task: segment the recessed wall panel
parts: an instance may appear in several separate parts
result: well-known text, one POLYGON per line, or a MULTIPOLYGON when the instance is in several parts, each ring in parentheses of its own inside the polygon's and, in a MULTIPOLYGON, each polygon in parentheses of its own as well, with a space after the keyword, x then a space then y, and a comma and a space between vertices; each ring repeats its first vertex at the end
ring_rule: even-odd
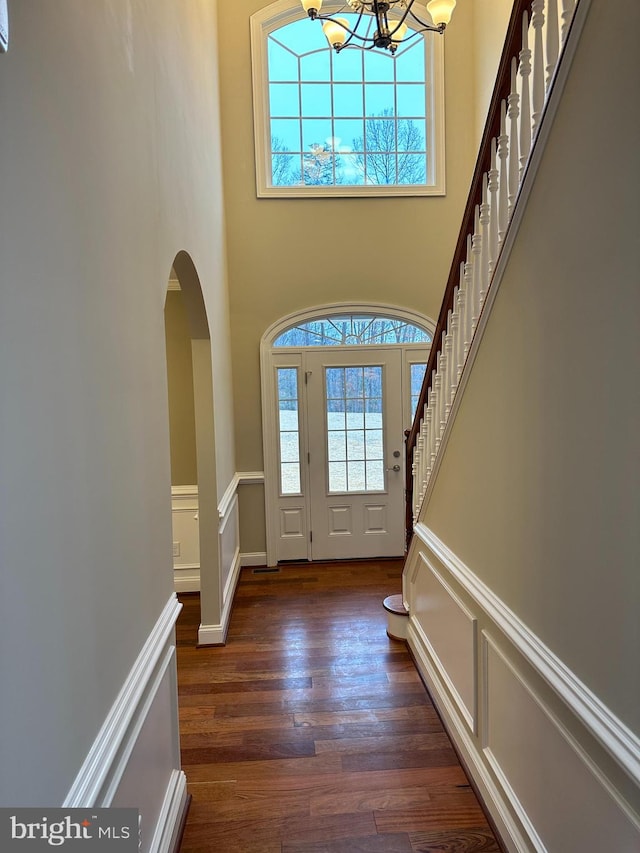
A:
POLYGON ((460 712, 472 731, 476 731, 476 674, 477 620, 422 552, 420 556, 422 564, 412 591, 411 616, 417 621, 425 638, 431 655, 444 682, 458 705, 460 712))
POLYGON ((544 850, 566 853, 584 853, 588 851, 615 851, 619 853, 634 853, 640 849, 640 827, 627 812, 623 803, 608 789, 605 777, 588 761, 578 745, 506 658, 487 634, 483 633, 482 643, 485 666, 485 681, 483 741, 485 755, 506 788, 513 792, 521 818, 539 838, 544 850))

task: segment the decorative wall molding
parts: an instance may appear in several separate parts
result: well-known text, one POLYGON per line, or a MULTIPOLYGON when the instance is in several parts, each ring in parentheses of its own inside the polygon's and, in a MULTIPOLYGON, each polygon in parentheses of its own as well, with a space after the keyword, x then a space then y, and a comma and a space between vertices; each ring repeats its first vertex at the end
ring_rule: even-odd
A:
POLYGON ((537 850, 566 849, 565 827, 570 826, 573 849, 586 851, 598 835, 599 827, 606 828, 607 846, 613 850, 632 850, 640 844, 640 820, 610 781, 488 633, 482 632, 482 656, 485 675, 483 693, 484 722, 481 745, 485 756, 537 850), (542 791, 530 767, 536 758, 542 766, 556 768, 542 791), (565 794, 560 823, 556 811, 557 795, 561 792, 565 794), (584 808, 585 802, 589 804, 588 814, 584 808))
POLYGON ((221 514, 219 509, 219 535, 223 535, 231 519, 237 518, 238 512, 238 500, 237 491, 235 491, 225 508, 225 512, 221 514))
POLYGON ((252 485, 264 483, 264 471, 248 471, 244 472, 236 472, 236 476, 238 479, 239 485, 252 485))
POLYGON ((232 478, 218 505, 218 512, 220 524, 222 526, 232 504, 236 497, 239 483, 239 476, 237 471, 232 478))
POLYGON ((154 698, 156 691, 173 659, 175 648, 172 644, 174 626, 181 607, 176 597, 172 594, 165 606, 124 683, 69 791, 63 803, 63 807, 108 807, 126 766, 126 759, 134 747, 136 738, 154 698))
MULTIPOLYGON (((430 564, 425 555, 421 552, 420 557, 424 567, 428 570, 431 581, 424 586, 422 597, 429 601, 429 611, 427 617, 429 628, 429 635, 424 631, 418 616, 413 624, 427 650, 434 666, 457 707, 458 713, 466 722, 472 732, 477 734, 477 669, 476 665, 477 651, 477 618, 463 603, 437 569, 430 564), (451 642, 452 634, 458 639, 456 643, 451 642)), ((413 598, 410 598, 409 612, 416 616, 413 598)))
POLYGON ((171 776, 164 801, 163 801, 155 832, 150 847, 151 853, 173 853, 177 848, 181 826, 187 803, 187 782, 185 774, 182 770, 173 770, 171 776))
POLYGON ((247 472, 235 472, 235 473, 223 495, 218 506, 218 511, 221 522, 223 520, 228 511, 240 485, 251 485, 264 483, 264 471, 249 471, 247 472))
MULTIPOLYGON (((238 579, 241 566, 240 554, 239 547, 236 547, 227 578, 224 586, 223 595, 223 599, 225 602, 225 609, 230 616, 230 610, 233 602, 233 598, 238 579)), ((225 612, 223 612, 223 624, 225 621, 225 612)))
POLYGON ((172 486, 172 519, 173 541, 180 544, 180 555, 173 558, 174 574, 174 589, 177 593, 190 592, 198 592, 200 588, 200 577, 199 516, 199 498, 197 485, 172 486))
POLYGON ((430 550, 473 600, 491 619, 525 659, 553 689, 586 728, 604 747, 628 774, 636 784, 640 784, 640 740, 527 626, 489 587, 485 584, 422 522, 415 525, 416 541, 430 550))
MULTIPOLYGON (((199 630, 199 644, 204 645, 224 644, 234 594, 242 565, 264 565, 266 560, 265 553, 240 555, 239 536, 239 486, 260 484, 264 482, 264 473, 260 471, 235 472, 218 505, 218 562, 220 578, 222 609, 220 624, 202 624, 199 630)), ((194 513, 193 519, 199 521, 198 496, 198 485, 172 486, 172 513, 174 520, 174 540, 177 520, 184 514, 194 513)), ((180 562, 180 558, 174 558, 174 587, 177 592, 200 592, 200 562, 180 562)), ((182 533, 185 537, 184 556, 199 557, 199 542, 192 542, 195 528, 184 520, 182 533)))
POLYGON ((171 490, 172 498, 191 497, 198 497, 198 485, 172 485, 171 490))
POLYGON ((510 853, 531 853, 531 849, 520 827, 514 819, 501 789, 496 783, 481 757, 472 734, 459 714, 456 706, 446 691, 442 690, 438 671, 434 665, 424 641, 424 632, 418 629, 415 621, 410 619, 408 630, 408 643, 418 665, 419 670, 440 713, 453 739, 466 767, 470 770, 483 801, 488 805, 500 836, 510 853))
POLYGON ((239 565, 239 502, 236 494, 224 518, 220 523, 218 537, 219 563, 221 576, 222 598, 223 603, 227 602, 227 597, 234 594, 236 578, 231 589, 229 585, 233 580, 234 571, 239 565))
POLYGON ((143 727, 148 720, 151 709, 159 694, 161 687, 169 675, 170 680, 170 667, 175 666, 175 645, 168 645, 159 665, 155 667, 151 678, 147 683, 144 695, 138 705, 131 723, 118 751, 116 759, 112 761, 108 780, 100 793, 104 805, 112 804, 132 759, 133 752, 139 741, 143 727))

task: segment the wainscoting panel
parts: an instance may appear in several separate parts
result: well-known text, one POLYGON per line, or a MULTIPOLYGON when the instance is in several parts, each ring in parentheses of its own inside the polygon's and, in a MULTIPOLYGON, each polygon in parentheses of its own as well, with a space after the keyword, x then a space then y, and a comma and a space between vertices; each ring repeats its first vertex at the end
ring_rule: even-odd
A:
POLYGON ((174 572, 174 588, 176 592, 190 592, 199 591, 200 587, 199 519, 198 502, 198 485, 172 486, 172 521, 174 554, 173 558, 174 572))
POLYGON ((441 715, 509 851, 580 853, 603 850, 630 853, 640 850, 640 780, 636 772, 639 755, 638 740, 548 647, 427 527, 417 523, 403 574, 403 594, 409 609, 408 643, 441 715))
POLYGON ((422 551, 420 557, 423 569, 414 574, 415 579, 410 588, 409 605, 410 614, 434 666, 470 729, 475 732, 477 728, 476 671, 477 641, 477 620, 422 551))
POLYGON ((200 645, 220 645, 225 643, 229 620, 241 565, 239 542, 239 504, 237 490, 241 480, 241 475, 235 474, 218 506, 218 562, 220 574, 220 622, 213 624, 201 624, 198 633, 198 641, 200 645))
POLYGON ((181 607, 174 595, 168 601, 119 693, 63 804, 67 807, 101 807, 126 806, 139 808, 141 813, 142 840, 141 849, 144 853, 168 853, 176 837, 186 802, 186 779, 180 767, 174 628, 181 607))
POLYGON ((170 813, 174 811, 174 820, 178 819, 181 811, 180 804, 186 797, 185 775, 180 770, 180 754, 176 744, 177 738, 169 738, 175 711, 176 680, 175 675, 175 647, 168 650, 144 708, 122 775, 111 799, 110 806, 126 806, 136 803, 144 817, 141 826, 141 851, 161 851, 163 836, 167 836, 167 823, 170 813))
POLYGON ((483 632, 482 643, 486 674, 485 680, 483 742, 484 752, 491 766, 536 844, 535 849, 571 853, 601 850, 631 853, 640 849, 640 829, 629 808, 610 786, 607 780, 572 737, 500 651, 490 636, 483 632))
MULTIPOLYGON (((221 518, 219 527, 220 539, 220 552, 221 582, 225 600, 227 596, 229 581, 239 561, 239 519, 238 500, 237 493, 228 508, 226 514, 221 518)), ((235 589, 235 582, 233 588, 235 589)))

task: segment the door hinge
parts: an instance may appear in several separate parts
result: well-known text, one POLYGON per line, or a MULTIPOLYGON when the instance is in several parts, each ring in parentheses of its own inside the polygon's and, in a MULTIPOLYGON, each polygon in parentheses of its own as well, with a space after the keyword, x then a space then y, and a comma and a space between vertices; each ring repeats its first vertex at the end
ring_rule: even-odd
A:
POLYGON ((311 530, 310 530, 309 534, 310 542, 314 541, 313 540, 313 534, 311 530))
POLYGON ((310 452, 308 452, 307 455, 307 463, 310 464, 310 452))

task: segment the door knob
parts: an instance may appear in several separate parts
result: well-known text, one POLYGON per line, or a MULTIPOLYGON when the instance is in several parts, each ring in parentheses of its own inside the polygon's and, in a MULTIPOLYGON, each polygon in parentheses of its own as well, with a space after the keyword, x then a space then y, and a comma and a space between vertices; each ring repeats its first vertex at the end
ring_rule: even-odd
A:
POLYGON ((396 471, 396 472, 401 470, 401 466, 398 464, 396 464, 391 467, 392 468, 388 468, 385 470, 392 471, 396 471))

